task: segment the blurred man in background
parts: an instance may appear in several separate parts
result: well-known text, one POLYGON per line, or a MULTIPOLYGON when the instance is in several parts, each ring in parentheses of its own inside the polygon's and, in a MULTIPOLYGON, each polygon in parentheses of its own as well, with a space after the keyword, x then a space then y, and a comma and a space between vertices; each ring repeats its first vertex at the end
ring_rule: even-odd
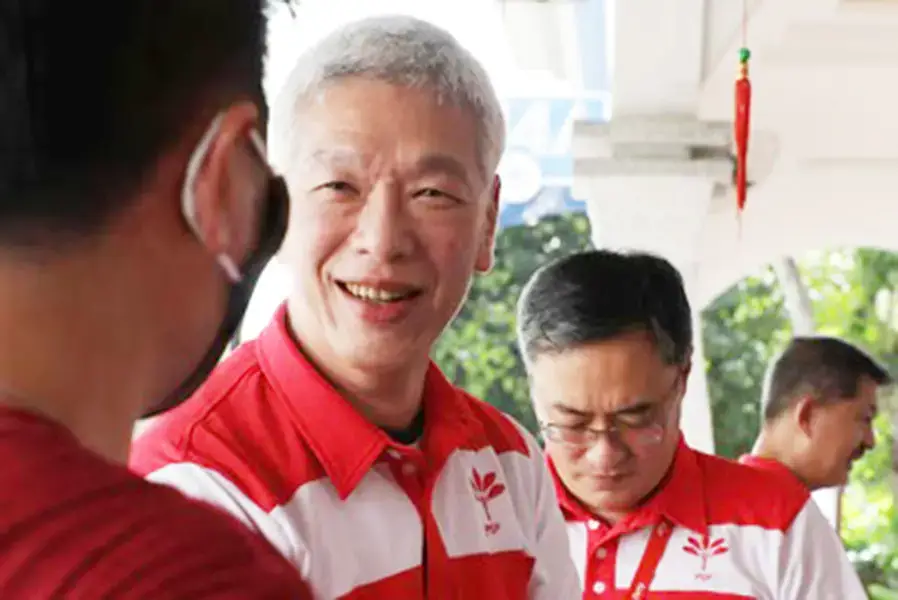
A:
POLYGON ((751 454, 740 459, 744 463, 760 468, 773 470, 797 479, 811 491, 846 484, 852 464, 875 445, 873 422, 877 412, 877 391, 893 382, 890 374, 872 358, 861 350, 845 341, 830 337, 795 337, 771 364, 766 378, 763 397, 764 419, 760 435, 751 454))

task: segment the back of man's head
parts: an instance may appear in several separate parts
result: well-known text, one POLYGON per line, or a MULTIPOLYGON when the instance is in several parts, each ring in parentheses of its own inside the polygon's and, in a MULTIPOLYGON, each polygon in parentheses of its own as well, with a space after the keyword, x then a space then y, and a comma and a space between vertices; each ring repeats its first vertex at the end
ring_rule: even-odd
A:
POLYGON ((83 239, 101 230, 106 222, 143 192, 142 188, 163 155, 193 129, 198 137, 218 110, 239 99, 262 103, 261 72, 266 27, 260 0, 92 0, 84 3, 67 0, 1 0, 0 11, 0 248, 45 248, 83 239))
POLYGON ((793 338, 771 365, 766 376, 763 395, 764 417, 767 422, 776 421, 798 401, 809 397, 819 403, 829 403, 854 397, 863 379, 868 378, 877 386, 888 385, 893 381, 888 371, 862 350, 849 343, 834 337, 810 336, 793 338))

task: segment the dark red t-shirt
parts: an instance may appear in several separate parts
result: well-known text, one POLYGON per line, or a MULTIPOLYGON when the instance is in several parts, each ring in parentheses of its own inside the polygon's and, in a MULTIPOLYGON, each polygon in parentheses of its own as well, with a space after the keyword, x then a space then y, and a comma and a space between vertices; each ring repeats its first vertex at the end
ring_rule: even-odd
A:
POLYGON ((84 448, 66 429, 36 415, 0 407, 0 598, 30 600, 96 600, 301 599, 310 598, 296 571, 266 542, 232 518, 171 489, 146 482, 121 466, 113 464, 84 448))

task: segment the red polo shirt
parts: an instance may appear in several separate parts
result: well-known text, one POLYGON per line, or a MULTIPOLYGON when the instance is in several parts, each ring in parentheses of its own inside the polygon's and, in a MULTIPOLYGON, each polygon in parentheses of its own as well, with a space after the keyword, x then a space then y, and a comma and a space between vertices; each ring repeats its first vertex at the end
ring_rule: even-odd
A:
POLYGON ((665 484, 648 501, 612 527, 588 511, 564 486, 550 462, 561 507, 567 521, 570 550, 585 589, 583 599, 625 596, 645 555, 654 526, 664 521, 672 526, 672 534, 661 554, 645 598, 694 600, 767 598, 785 600, 860 600, 867 597, 836 535, 802 486, 787 484, 778 476, 693 450, 681 442, 665 484))
POLYGON ((803 489, 807 486, 787 467, 782 463, 774 459, 760 457, 748 454, 739 457, 738 462, 745 465, 758 469, 766 471, 777 476, 790 483, 800 485, 803 489))
POLYGON ((318 599, 408 599, 466 598, 566 600, 580 596, 576 573, 568 555, 557 550, 567 545, 564 524, 555 499, 553 485, 535 440, 508 417, 452 386, 433 365, 427 375, 424 396, 425 425, 422 438, 413 447, 397 444, 353 409, 304 357, 290 337, 283 307, 259 339, 241 346, 218 369, 193 399, 163 418, 137 442, 131 465, 140 473, 222 507, 265 535, 302 573, 318 599))
POLYGON ((293 569, 270 545, 227 515, 162 486, 153 485, 132 474, 123 466, 110 463, 84 447, 66 428, 34 414, 0 407, 0 598, 7 600, 182 600, 187 599, 252 600, 302 600, 310 597, 293 569))

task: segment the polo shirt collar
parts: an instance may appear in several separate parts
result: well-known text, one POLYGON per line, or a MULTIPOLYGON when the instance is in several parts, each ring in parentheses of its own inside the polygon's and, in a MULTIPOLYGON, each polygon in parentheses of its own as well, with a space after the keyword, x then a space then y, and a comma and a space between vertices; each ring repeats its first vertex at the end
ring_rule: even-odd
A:
MULTIPOLYGON (((283 403, 286 413, 322 467, 342 499, 346 499, 388 448, 399 447, 384 431, 363 417, 312 364, 300 349, 289 327, 286 305, 281 305, 272 321, 259 336, 258 350, 261 369, 283 403)), ((460 396, 460 392, 445 378, 436 365, 431 362, 426 377, 424 389, 425 426, 419 448, 426 453, 429 446, 460 445, 477 432, 470 407, 460 396)))
MULTIPOLYGON (((687 446, 681 435, 672 465, 661 487, 644 503, 633 511, 619 523, 617 528, 627 531, 632 531, 656 523, 662 517, 666 517, 675 524, 705 536, 708 531, 708 519, 705 494, 706 486, 703 473, 698 462, 696 452, 687 446)), ((555 484, 560 506, 567 520, 572 521, 582 521, 596 519, 596 515, 592 514, 563 484, 551 459, 548 458, 549 468, 555 484)))
POLYGON ((786 465, 775 459, 746 454, 739 457, 738 462, 745 465, 758 469, 779 474, 779 475, 799 483, 802 487, 806 487, 804 483, 786 465))

